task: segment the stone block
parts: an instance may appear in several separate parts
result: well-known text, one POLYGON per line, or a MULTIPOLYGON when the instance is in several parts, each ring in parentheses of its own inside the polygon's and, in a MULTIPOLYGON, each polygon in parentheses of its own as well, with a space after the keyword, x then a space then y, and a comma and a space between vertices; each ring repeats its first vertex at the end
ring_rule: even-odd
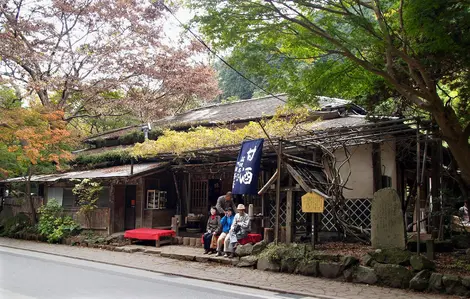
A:
POLYGON ((320 253, 314 253, 311 258, 322 261, 335 262, 340 262, 341 260, 341 256, 337 255, 320 253))
POLYGON ((410 289, 417 291, 425 291, 429 286, 429 281, 431 276, 431 272, 428 270, 423 270, 419 272, 411 279, 410 284, 410 289))
POLYGON ((202 245, 201 240, 200 238, 194 238, 195 240, 195 244, 194 246, 199 248, 204 246, 203 245, 203 243, 202 245))
POLYGON ((344 277, 346 281, 357 283, 362 283, 372 285, 376 283, 378 279, 374 269, 368 267, 360 266, 361 265, 347 269, 343 272, 344 277))
POLYGON ((209 257, 196 256, 195 259, 196 262, 200 262, 205 263, 209 262, 209 257))
POLYGON ((384 264, 395 264, 403 266, 409 266, 410 264, 410 260, 412 255, 410 251, 398 249, 382 249, 384 250, 379 249, 374 252, 369 253, 376 262, 384 264))
POLYGON ((299 260, 293 257, 288 257, 290 258, 283 258, 281 261, 281 272, 290 273, 294 273, 297 267, 298 261, 299 260))
POLYGON ((453 275, 449 275, 445 274, 442 278, 442 282, 445 288, 446 292, 446 293, 454 295, 463 296, 465 296, 467 292, 467 288, 463 285, 461 280, 459 276, 453 275))
POLYGON ((260 257, 257 262, 257 269, 263 271, 267 271, 278 272, 280 271, 280 267, 279 265, 272 262, 266 257, 260 257))
POLYGON ((256 266, 257 262, 258 262, 258 258, 255 256, 244 256, 243 258, 242 256, 236 265, 238 267, 252 267, 256 266))
POLYGON ((242 257, 247 256, 252 254, 253 250, 253 245, 250 243, 243 245, 238 245, 235 250, 235 254, 240 257, 242 257))
POLYGON ((194 247, 196 246, 196 239, 198 238, 189 238, 189 246, 194 247))
POLYGON ((402 211, 401 202, 396 190, 389 188, 385 188, 377 191, 374 195, 371 207, 371 242, 373 248, 395 248, 404 249, 406 245, 405 242, 405 231, 402 211))
POLYGON ((319 272, 318 265, 319 265, 319 261, 315 260, 300 260, 295 271, 295 273, 297 273, 306 276, 318 276, 319 272))
POLYGON ((435 258, 435 247, 434 240, 432 239, 430 240, 426 240, 426 255, 429 260, 434 260, 435 258))
POLYGON ((430 277, 428 287, 428 291, 431 291, 440 292, 444 290, 444 287, 442 279, 443 278, 443 274, 437 273, 432 273, 430 277))
POLYGON ((261 241, 253 245, 252 253, 253 255, 257 255, 261 253, 266 247, 267 246, 267 242, 264 240, 261 241))
POLYGON ((410 259, 410 263, 413 269, 413 270, 417 271, 426 270, 434 270, 436 267, 435 263, 427 258, 421 255, 412 255, 410 259))
POLYGON ((374 265, 374 269, 377 275, 379 282, 384 285, 395 288, 402 288, 404 289, 409 287, 409 283, 413 276, 412 275, 411 271, 404 267, 399 265, 391 264, 383 264, 377 263, 374 265))
POLYGON ((357 265, 358 263, 359 265, 359 260, 356 258, 352 256, 342 256, 340 260, 343 265, 345 268, 346 269, 357 265))
POLYGON ((461 277, 461 281, 463 286, 464 286, 470 290, 470 277, 466 276, 465 277, 461 277))
POLYGON ((374 259, 371 255, 367 253, 368 254, 366 254, 362 257, 362 261, 363 265, 371 267, 372 266, 375 264, 375 260, 374 259))
POLYGON ((339 263, 329 262, 320 262, 319 265, 319 272, 323 277, 330 278, 335 278, 339 277, 342 273, 344 269, 344 268, 343 264, 339 263))
POLYGON ((188 237, 184 237, 183 240, 183 245, 185 246, 189 246, 190 244, 190 238, 188 237))

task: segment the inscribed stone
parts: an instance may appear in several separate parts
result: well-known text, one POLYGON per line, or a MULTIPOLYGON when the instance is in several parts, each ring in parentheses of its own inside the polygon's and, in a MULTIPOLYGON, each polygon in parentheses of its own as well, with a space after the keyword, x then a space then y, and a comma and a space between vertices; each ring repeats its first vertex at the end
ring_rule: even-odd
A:
POLYGON ((396 191, 391 188, 385 188, 376 192, 372 201, 371 220, 371 242, 373 248, 396 248, 405 249, 405 234, 401 204, 400 200, 396 191))

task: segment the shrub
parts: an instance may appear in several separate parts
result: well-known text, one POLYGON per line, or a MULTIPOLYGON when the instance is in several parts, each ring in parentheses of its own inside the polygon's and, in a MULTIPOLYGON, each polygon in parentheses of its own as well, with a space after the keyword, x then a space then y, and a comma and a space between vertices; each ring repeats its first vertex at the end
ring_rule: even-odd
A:
POLYGON ((40 216, 38 226, 38 230, 40 234, 47 238, 47 241, 51 243, 58 242, 67 237, 76 234, 80 231, 80 226, 69 216, 63 216, 63 209, 56 200, 49 200, 46 205, 42 206, 39 210, 39 214, 40 216))
POLYGON ((9 218, 5 219, 1 225, 2 229, 0 235, 6 237, 14 237, 18 234, 23 232, 27 232, 34 231, 34 227, 29 216, 22 212, 14 216, 9 218))
POLYGON ((109 151, 97 154, 91 155, 87 155, 83 154, 76 157, 72 164, 74 163, 78 166, 87 167, 93 167, 99 164, 106 164, 103 166, 108 166, 124 164, 131 162, 131 157, 129 151, 125 150, 112 150, 114 151, 109 151))
POLYGON ((95 144, 96 148, 101 148, 106 146, 106 140, 102 138, 99 138, 95 140, 95 144))
POLYGON ((144 133, 143 132, 135 131, 132 132, 121 136, 118 139, 120 145, 128 145, 140 142, 140 143, 145 141, 144 133))

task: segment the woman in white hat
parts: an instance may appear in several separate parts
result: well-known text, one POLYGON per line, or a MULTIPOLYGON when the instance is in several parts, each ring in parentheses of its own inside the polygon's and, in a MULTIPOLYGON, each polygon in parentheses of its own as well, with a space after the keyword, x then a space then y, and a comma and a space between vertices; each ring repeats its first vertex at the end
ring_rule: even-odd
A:
POLYGON ((245 238, 251 230, 251 224, 249 215, 245 211, 245 206, 242 204, 238 204, 237 209, 238 213, 235 215, 230 231, 225 240, 225 244, 224 248, 226 252, 225 257, 234 257, 234 252, 235 246, 239 240, 245 238))

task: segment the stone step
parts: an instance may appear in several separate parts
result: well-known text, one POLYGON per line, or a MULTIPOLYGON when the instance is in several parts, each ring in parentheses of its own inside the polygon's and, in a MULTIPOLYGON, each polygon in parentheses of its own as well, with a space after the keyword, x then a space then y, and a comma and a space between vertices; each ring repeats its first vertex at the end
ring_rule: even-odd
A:
POLYGON ((238 258, 229 259, 224 257, 220 257, 213 255, 205 255, 202 253, 194 252, 194 249, 188 250, 183 250, 191 248, 181 248, 181 250, 163 250, 160 255, 164 257, 175 259, 188 261, 207 262, 212 262, 229 265, 233 264, 238 262, 238 258))

